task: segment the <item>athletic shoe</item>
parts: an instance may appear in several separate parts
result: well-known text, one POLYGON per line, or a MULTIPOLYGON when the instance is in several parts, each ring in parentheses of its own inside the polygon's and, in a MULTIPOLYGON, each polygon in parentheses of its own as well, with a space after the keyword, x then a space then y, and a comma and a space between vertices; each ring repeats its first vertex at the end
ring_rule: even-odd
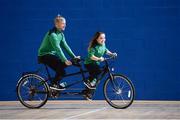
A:
POLYGON ((93 84, 88 80, 83 82, 85 83, 84 84, 90 89, 96 89, 96 85, 92 86, 93 84))
POLYGON ((51 84, 50 87, 50 89, 57 90, 57 91, 64 90, 65 90, 65 88, 58 84, 51 84))

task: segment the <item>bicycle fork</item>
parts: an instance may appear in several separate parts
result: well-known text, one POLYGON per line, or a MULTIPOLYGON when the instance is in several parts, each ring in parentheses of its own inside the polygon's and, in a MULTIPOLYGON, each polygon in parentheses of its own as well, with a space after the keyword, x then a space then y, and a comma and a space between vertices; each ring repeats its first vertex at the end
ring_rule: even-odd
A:
POLYGON ((118 82, 117 84, 112 73, 109 72, 109 77, 111 85, 112 84, 114 92, 115 91, 119 91, 120 90, 118 84, 118 82))

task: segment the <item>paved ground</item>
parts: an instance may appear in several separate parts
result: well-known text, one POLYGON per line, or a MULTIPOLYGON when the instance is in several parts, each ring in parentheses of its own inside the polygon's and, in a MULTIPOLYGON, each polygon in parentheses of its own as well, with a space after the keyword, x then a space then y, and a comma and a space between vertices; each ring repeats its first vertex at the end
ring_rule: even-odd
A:
POLYGON ((162 120, 169 119, 180 119, 180 101, 135 101, 129 108, 125 109, 115 109, 111 107, 104 101, 91 101, 93 102, 81 100, 82 101, 65 101, 59 100, 61 101, 48 101, 46 105, 39 109, 29 109, 24 107, 17 101, 1 101, 0 104, 0 119, 138 119, 136 120, 143 119, 164 119, 162 120))

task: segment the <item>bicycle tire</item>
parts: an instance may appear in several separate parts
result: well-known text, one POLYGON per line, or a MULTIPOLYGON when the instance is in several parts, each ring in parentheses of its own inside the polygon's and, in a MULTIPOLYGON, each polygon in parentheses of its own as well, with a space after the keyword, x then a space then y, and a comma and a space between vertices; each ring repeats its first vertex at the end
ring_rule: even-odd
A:
POLYGON ((47 102, 49 95, 49 87, 48 85, 42 77, 36 74, 27 74, 23 76, 22 76, 18 82, 16 89, 16 91, 18 99, 25 107, 30 108, 39 108, 43 106, 47 102), (26 96, 33 97, 31 98, 26 97, 28 98, 26 99, 23 95, 23 89, 25 93, 25 97, 26 96), (37 95, 42 95, 40 94, 44 95, 43 99, 42 99, 37 95), (27 83, 29 82, 33 82, 35 83, 27 83), (33 81, 32 81, 33 78, 35 80, 33 81), (29 81, 30 79, 31 79, 31 81, 29 81), (36 86, 37 85, 39 86, 36 86), (43 90, 40 90, 41 89, 43 90))
POLYGON ((111 106, 117 109, 123 109, 128 107, 132 104, 135 97, 135 89, 130 79, 129 79, 125 76, 120 74, 117 74, 113 75, 113 80, 112 80, 109 78, 105 81, 103 89, 105 99, 108 103, 111 106), (129 87, 129 89, 127 89, 127 91, 124 89, 129 87), (120 81, 121 83, 121 84, 119 83, 120 81), (122 83, 123 85, 123 86, 121 85, 122 83), (112 92, 112 94, 110 93, 112 92), (117 79, 118 78, 120 79, 117 79), (125 86, 126 84, 126 87, 125 86), (112 91, 111 90, 112 88, 112 91), (125 96, 122 96, 123 95, 125 96))

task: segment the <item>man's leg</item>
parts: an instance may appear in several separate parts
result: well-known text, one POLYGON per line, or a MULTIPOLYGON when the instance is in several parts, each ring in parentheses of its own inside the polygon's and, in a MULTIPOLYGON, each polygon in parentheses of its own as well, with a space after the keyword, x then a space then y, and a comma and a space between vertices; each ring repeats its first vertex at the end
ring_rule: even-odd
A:
POLYGON ((60 81, 65 74, 65 66, 62 62, 58 62, 56 65, 56 70, 55 68, 56 74, 54 80, 53 79, 52 83, 57 84, 59 84, 60 81))
POLYGON ((52 84, 58 84, 61 79, 64 74, 65 76, 65 70, 64 70, 66 66, 62 61, 61 63, 61 61, 57 56, 53 55, 45 55, 40 57, 40 62, 41 62, 47 65, 56 72, 56 74, 53 80, 52 79, 52 84))

